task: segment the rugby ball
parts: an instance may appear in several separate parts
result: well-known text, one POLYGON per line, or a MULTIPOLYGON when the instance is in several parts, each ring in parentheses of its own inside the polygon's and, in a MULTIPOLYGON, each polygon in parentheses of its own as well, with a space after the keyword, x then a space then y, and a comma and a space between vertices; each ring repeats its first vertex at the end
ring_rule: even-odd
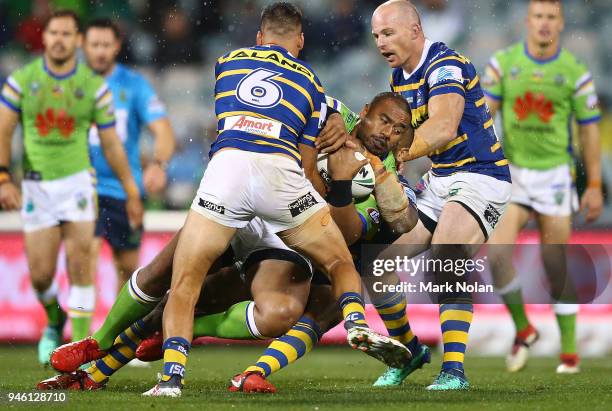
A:
MULTIPOLYGON (((354 198, 359 198, 367 196, 373 191, 375 184, 375 174, 372 166, 368 163, 362 167, 352 180, 352 194, 354 198)), ((317 168, 324 182, 329 186, 331 182, 331 177, 328 171, 328 158, 329 154, 319 154, 317 160, 317 168)), ((360 160, 364 160, 365 156, 359 152, 354 152, 356 159, 360 160)))

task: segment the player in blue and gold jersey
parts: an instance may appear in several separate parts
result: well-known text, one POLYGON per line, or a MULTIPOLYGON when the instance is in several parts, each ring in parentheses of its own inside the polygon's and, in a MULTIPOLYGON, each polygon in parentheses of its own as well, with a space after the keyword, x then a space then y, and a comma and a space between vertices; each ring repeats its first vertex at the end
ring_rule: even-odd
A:
POLYGON ((204 279, 211 266, 224 252, 238 229, 245 227, 257 215, 290 247, 302 253, 323 269, 332 282, 333 295, 341 308, 349 343, 390 364, 400 364, 411 354, 404 346, 369 329, 366 322, 360 279, 341 233, 331 216, 329 207, 307 178, 315 173, 316 151, 314 147, 326 109, 324 92, 313 70, 296 58, 304 44, 300 11, 291 3, 279 2, 266 7, 262 13, 260 29, 257 35, 257 46, 236 50, 219 59, 216 66, 215 104, 219 136, 211 148, 211 158, 179 238, 174 258, 171 289, 164 313, 164 370, 161 382, 143 395, 180 397, 192 333, 194 308, 204 279))
MULTIPOLYGON (((417 9, 408 1, 387 1, 377 8, 372 17, 372 31, 378 50, 392 68, 391 88, 406 98, 412 110, 412 123, 415 129, 414 141, 411 147, 399 154, 400 159, 405 161, 427 156, 432 160, 432 167, 417 186, 420 223, 411 232, 402 236, 398 243, 420 245, 408 252, 415 255, 431 246, 432 258, 470 258, 478 247, 486 241, 504 210, 510 195, 510 177, 507 162, 497 138, 476 71, 470 61, 442 43, 429 41, 425 38, 417 9)), ((472 314, 471 295, 451 294, 439 298, 444 355, 441 373, 427 389, 434 390, 468 389, 469 384, 462 368, 472 314)), ((402 369, 388 371, 389 385, 396 385, 401 379, 402 369)), ((438 281, 442 279, 442 273, 436 273, 438 281)))

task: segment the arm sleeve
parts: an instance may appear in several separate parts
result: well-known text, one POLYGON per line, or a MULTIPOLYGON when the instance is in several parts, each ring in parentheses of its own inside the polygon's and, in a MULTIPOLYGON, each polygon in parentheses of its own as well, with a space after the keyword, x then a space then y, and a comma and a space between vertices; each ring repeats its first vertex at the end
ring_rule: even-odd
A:
POLYGON ((497 53, 489 61, 486 66, 482 84, 484 93, 489 97, 495 100, 501 100, 503 95, 502 83, 503 71, 497 53))
POLYGON ((313 101, 314 109, 307 121, 302 134, 297 142, 300 144, 304 144, 313 147, 315 146, 315 142, 321 130, 327 115, 327 105, 323 87, 319 83, 318 79, 315 78, 311 88, 311 96, 313 101))
POLYGON ((379 229, 380 219, 380 215, 374 195, 370 194, 367 198, 355 204, 355 208, 361 219, 363 224, 362 229, 362 234, 361 238, 369 239, 373 237, 379 229))
POLYGON ((93 119, 98 129, 103 129, 114 126, 115 122, 114 106, 112 93, 106 82, 102 82, 96 91, 95 96, 94 118, 93 119))
POLYGON ((20 81, 20 77, 21 77, 19 72, 15 72, 7 78, 2 88, 0 95, 0 104, 3 104, 15 112, 20 113, 21 111, 22 89, 22 85, 23 81, 20 81))
POLYGON ((465 88, 468 78, 466 67, 465 58, 456 56, 450 56, 443 59, 439 59, 431 63, 426 71, 426 81, 428 85, 429 93, 430 98, 435 96, 444 94, 455 93, 465 97, 465 88))
POLYGON ((576 117, 577 122, 581 125, 599 121, 601 117, 601 113, 599 108, 598 99, 592 77, 590 72, 585 67, 582 74, 575 83, 574 88, 574 93, 571 100, 572 109, 576 117))
POLYGON ((160 100, 151 85, 144 77, 140 77, 138 91, 136 110, 140 119, 144 124, 148 124, 158 119, 167 117, 165 106, 160 100))
POLYGON ((359 120, 359 115, 354 112, 347 106, 341 101, 335 98, 330 96, 326 96, 326 102, 328 109, 328 115, 334 112, 339 113, 342 117, 346 127, 349 132, 352 131, 355 126, 359 120))

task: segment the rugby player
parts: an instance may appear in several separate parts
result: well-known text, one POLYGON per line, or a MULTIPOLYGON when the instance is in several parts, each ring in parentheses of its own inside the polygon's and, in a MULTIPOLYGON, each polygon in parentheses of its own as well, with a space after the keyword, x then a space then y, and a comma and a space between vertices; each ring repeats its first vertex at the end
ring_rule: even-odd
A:
POLYGON ((112 94, 104 79, 96 74, 84 64, 78 63, 76 53, 82 39, 79 18, 73 11, 61 10, 53 13, 46 23, 43 35, 44 55, 11 74, 2 88, 0 103, 0 206, 5 209, 21 209, 25 235, 25 247, 32 284, 47 316, 47 325, 38 344, 38 359, 43 364, 48 363, 50 354, 61 342, 66 315, 57 302, 57 284, 53 281, 61 242, 64 242, 70 288, 67 304, 68 315, 71 319, 73 340, 78 340, 88 335, 95 304, 95 292, 89 260, 96 213, 94 183, 89 171, 90 165, 87 146, 87 133, 92 122, 97 126, 104 155, 127 195, 126 208, 129 220, 135 227, 141 224, 143 211, 137 185, 130 171, 125 152, 116 133, 112 94), (9 170, 12 136, 18 122, 22 126, 24 134, 24 177, 21 194, 11 181, 9 170))
POLYGON ((526 316, 519 282, 512 264, 513 244, 533 213, 540 231, 542 260, 551 285, 551 293, 561 338, 561 355, 557 373, 577 373, 579 369, 575 330, 578 307, 575 303, 575 292, 567 274, 566 248, 571 232, 572 212, 576 210, 578 204, 574 181, 572 142, 569 126, 572 116, 576 117, 588 183, 580 202, 580 210, 586 210, 586 223, 596 221, 602 210, 600 140, 598 126, 600 112, 592 77, 585 64, 560 45, 560 35, 564 27, 561 0, 530 0, 526 21, 527 40, 494 53, 486 69, 485 85, 488 105, 492 113, 501 112, 504 135, 504 149, 509 159, 512 178, 512 191, 511 202, 497 229, 489 240, 489 244, 504 244, 489 249, 494 282, 510 313, 516 329, 516 335, 511 353, 507 356, 507 370, 513 372, 521 370, 527 362, 529 348, 538 338, 537 330, 531 325, 526 316))
MULTIPOLYGON (((383 2, 372 15, 372 32, 379 52, 393 69, 390 80, 392 90, 402 94, 407 100, 412 110, 412 124, 415 129, 414 140, 410 148, 399 151, 398 157, 401 162, 427 156, 433 161, 431 168, 416 187, 419 221, 414 229, 400 238, 395 244, 412 245, 406 252, 412 257, 429 248, 433 259, 470 259, 491 234, 509 199, 511 186, 508 164, 496 135, 475 68, 469 60, 440 42, 433 42, 425 37, 417 9, 408 0, 383 2)), ((456 390, 469 388, 463 365, 473 308, 470 294, 450 293, 439 297, 440 317, 444 354, 441 372, 427 390, 456 390)), ((381 385, 397 385, 403 380, 402 369, 390 369, 382 376, 381 385)), ((442 273, 434 273, 440 282, 444 278, 442 273)))
MULTIPOLYGON (((121 37, 118 27, 109 19, 97 19, 89 23, 85 31, 83 48, 88 66, 105 78, 114 96, 115 106, 116 129, 127 153, 132 173, 138 185, 141 198, 147 193, 152 195, 159 192, 166 186, 166 168, 174 150, 175 142, 174 135, 164 106, 147 80, 140 74, 115 61, 121 49, 121 37), (155 140, 153 159, 142 172, 139 141, 143 125, 147 128, 155 140)), ((113 259, 118 277, 119 288, 124 284, 138 267, 139 251, 142 234, 142 226, 131 227, 126 213, 126 194, 116 176, 112 171, 103 155, 97 128, 92 126, 89 135, 90 157, 96 172, 99 211, 91 255, 91 272, 96 273, 98 257, 103 238, 111 245, 113 259)))
MULTIPOLYGON (((239 339, 281 335, 293 327, 289 337, 283 336, 274 343, 272 348, 285 344, 285 352, 293 349, 305 355, 304 347, 312 347, 319 340, 321 328, 325 331, 338 323, 339 313, 328 284, 322 285, 323 278, 319 272, 318 285, 311 292, 307 313, 303 315, 312 270, 298 254, 289 250, 277 237, 270 233, 260 219, 254 219, 232 242, 232 248, 238 259, 242 261, 242 278, 234 267, 227 267, 207 277, 197 308, 197 313, 208 314, 194 319, 194 336, 211 336, 239 339), (245 318, 244 313, 249 311, 249 307, 254 307, 253 318, 245 318), (255 301, 236 304, 251 297, 255 301), (249 230, 260 226, 263 230, 249 230)), ((394 193, 401 193, 405 203, 410 202, 406 195, 415 197, 411 189, 405 189, 395 178, 395 163, 391 150, 402 140, 409 140, 409 108, 404 99, 394 93, 381 93, 368 104, 359 116, 351 112, 339 101, 328 98, 330 105, 341 113, 348 129, 356 140, 354 146, 384 159, 384 170, 377 167, 379 184, 374 195, 350 201, 341 207, 332 206, 333 218, 344 222, 340 225, 345 238, 353 238, 352 243, 358 238, 375 241, 383 241, 378 228, 383 223, 379 217, 390 215, 377 207, 378 198, 385 204, 394 193)), ((164 307, 160 304, 155 310, 123 332, 106 355, 86 370, 54 377, 39 383, 38 389, 98 389, 105 385, 108 378, 134 356, 134 347, 146 333, 161 328, 161 314, 164 307)), ((330 155, 329 168, 334 181, 350 181, 364 164, 355 158, 353 149, 330 155)), ((396 212, 390 222, 387 232, 408 230, 416 224, 416 209, 412 200, 412 207, 405 207, 403 213, 396 212)), ((142 270, 156 270, 162 273, 157 275, 160 280, 166 281, 171 272, 172 254, 166 251, 177 244, 174 240, 155 260, 165 261, 166 268, 155 262, 142 270)), ((162 337, 146 340, 139 348, 145 360, 161 359, 162 337)), ((249 372, 245 377, 249 383, 240 385, 246 390, 261 390, 249 372)), ((333 201, 336 184, 332 184, 331 197, 333 201)), ((359 254, 359 244, 353 250, 359 254)), ((283 355, 281 351, 275 350, 276 355, 283 355)), ((394 325, 402 319, 395 318, 394 325)), ((273 368, 262 365, 269 370, 273 368)))

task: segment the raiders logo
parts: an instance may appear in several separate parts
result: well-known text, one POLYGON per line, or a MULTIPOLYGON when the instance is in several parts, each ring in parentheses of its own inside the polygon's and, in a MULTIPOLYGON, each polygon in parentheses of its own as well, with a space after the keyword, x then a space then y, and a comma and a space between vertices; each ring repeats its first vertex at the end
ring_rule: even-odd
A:
POLYGON ((486 209, 484 213, 484 217, 488 224, 493 228, 495 228, 495 227, 498 222, 501 215, 491 204, 488 204, 486 209))

